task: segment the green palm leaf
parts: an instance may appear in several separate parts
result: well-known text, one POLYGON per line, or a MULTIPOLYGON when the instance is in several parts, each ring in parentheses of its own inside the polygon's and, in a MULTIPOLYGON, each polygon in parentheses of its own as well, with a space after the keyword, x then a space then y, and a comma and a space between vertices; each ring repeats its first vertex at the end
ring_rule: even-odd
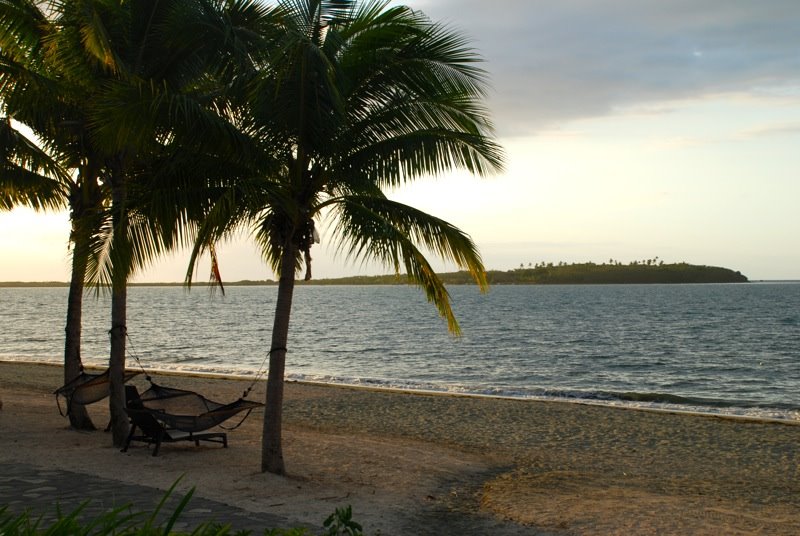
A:
POLYGON ((452 262, 459 268, 467 270, 482 290, 486 290, 488 285, 479 252, 469 236, 445 221, 403 204, 392 201, 377 195, 365 196, 352 196, 332 200, 335 208, 336 224, 333 230, 334 238, 339 244, 338 248, 351 259, 363 259, 377 261, 392 268, 398 274, 403 270, 410 281, 422 287, 430 301, 436 305, 442 317, 447 320, 449 328, 455 333, 461 331, 450 307, 449 293, 424 256, 427 251, 444 260, 452 262))

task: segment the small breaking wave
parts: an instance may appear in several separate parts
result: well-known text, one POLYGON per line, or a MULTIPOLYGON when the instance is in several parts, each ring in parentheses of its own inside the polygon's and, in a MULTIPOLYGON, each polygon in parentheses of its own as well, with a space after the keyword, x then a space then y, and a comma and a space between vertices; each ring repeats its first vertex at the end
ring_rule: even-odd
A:
MULTIPOLYGON (((290 373, 286 375, 286 381, 416 392, 514 399, 569 402, 576 403, 635 409, 698 414, 800 423, 800 406, 780 403, 768 404, 750 401, 681 396, 669 393, 651 392, 634 392, 594 391, 574 389, 555 389, 481 386, 447 382, 405 380, 313 373, 290 373)), ((161 363, 154 367, 146 366, 143 370, 148 374, 169 373, 194 374, 245 379, 253 379, 259 376, 266 378, 265 371, 259 371, 247 366, 213 365, 204 365, 196 363, 161 363)), ((0 355, 0 360, 60 364, 60 359, 42 356, 18 358, 0 355)), ((105 367, 103 360, 89 360, 85 364, 105 367)), ((127 368, 136 368, 135 363, 129 362, 127 368)))
POLYGON ((695 397, 686 397, 665 393, 649 393, 540 389, 509 389, 474 386, 442 382, 424 382, 391 380, 376 378, 355 377, 321 374, 289 374, 286 379, 291 381, 418 392, 533 400, 570 402, 626 408, 702 414, 710 415, 800 422, 800 406, 784 405, 769 405, 752 402, 734 401, 695 397))

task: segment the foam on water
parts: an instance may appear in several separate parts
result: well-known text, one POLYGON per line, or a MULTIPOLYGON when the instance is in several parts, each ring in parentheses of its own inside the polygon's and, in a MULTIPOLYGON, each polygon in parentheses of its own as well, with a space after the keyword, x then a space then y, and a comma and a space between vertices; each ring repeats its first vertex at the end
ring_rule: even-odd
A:
MULTIPOLYGON (((800 284, 751 284, 743 285, 683 285, 556 287, 496 287, 483 296, 470 287, 452 287, 453 304, 465 335, 454 339, 418 290, 406 287, 300 287, 296 290, 287 361, 288 378, 292 380, 471 395, 570 401, 639 408, 799 420, 800 341, 800 284)), ((224 296, 172 287, 134 287, 129 290, 129 367, 136 367, 135 355, 147 369, 253 377, 266 359, 276 287, 231 287, 224 296)), ((62 351, 67 289, 4 289, 0 289, 0 359, 59 363, 62 351)), ((85 364, 104 366, 108 349, 108 298, 85 299, 83 352, 85 364)))
MULTIPOLYGON (((471 386, 445 382, 418 382, 318 374, 295 374, 286 375, 286 381, 294 382, 413 392, 556 402, 567 402, 633 409, 768 420, 800 424, 800 408, 791 406, 783 407, 761 407, 756 404, 741 406, 734 402, 704 399, 694 400, 675 396, 650 393, 619 393, 529 389, 503 389, 471 386)), ((151 367, 144 368, 143 372, 156 376, 160 373, 175 373, 194 374, 241 379, 265 379, 264 371, 251 369, 245 367, 162 364, 155 368, 151 367)), ((0 361, 60 364, 58 360, 50 358, 15 358, 2 357, 0 361)), ((85 363, 89 365, 103 366, 103 363, 85 363)))

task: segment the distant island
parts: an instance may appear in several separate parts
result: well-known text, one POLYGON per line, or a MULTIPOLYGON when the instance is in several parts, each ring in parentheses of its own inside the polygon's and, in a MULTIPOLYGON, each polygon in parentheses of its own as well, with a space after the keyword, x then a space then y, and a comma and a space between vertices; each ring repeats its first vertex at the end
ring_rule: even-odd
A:
MULTIPOLYGON (((616 263, 542 263, 505 271, 493 270, 487 271, 487 279, 491 285, 518 284, 640 284, 717 283, 739 283, 748 282, 748 278, 739 272, 727 268, 679 263, 667 264, 654 261, 635 261, 628 264, 616 263)), ((405 277, 393 275, 359 276, 305 282, 302 284, 321 285, 383 285, 406 284, 405 277)), ((446 284, 453 285, 474 283, 467 271, 438 274, 446 284)))
MULTIPOLYGON (((525 266, 506 271, 494 270, 487 271, 487 279, 491 285, 524 284, 648 284, 711 283, 739 283, 748 282, 748 278, 739 272, 727 268, 681 263, 666 264, 655 260, 646 260, 624 264, 616 262, 597 264, 592 262, 582 263, 542 263, 525 266)), ((299 285, 397 285, 408 284, 402 275, 381 275, 377 276, 356 276, 296 282, 299 285)), ((472 279, 466 271, 439 274, 444 283, 449 285, 472 284, 472 279)), ((0 282, 0 287, 61 287, 68 286, 66 282, 0 282)), ((223 284, 231 286, 277 285, 274 280, 246 280, 223 284)), ((177 286, 183 283, 133 283, 129 286, 177 286)), ((193 282, 193 286, 207 286, 206 282, 193 282)))

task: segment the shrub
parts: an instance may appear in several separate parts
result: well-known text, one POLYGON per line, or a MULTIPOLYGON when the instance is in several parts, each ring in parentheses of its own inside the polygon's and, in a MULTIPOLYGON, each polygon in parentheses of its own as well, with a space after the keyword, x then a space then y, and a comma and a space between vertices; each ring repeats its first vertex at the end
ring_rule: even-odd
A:
MULTIPOLYGON (((0 508, 0 535, 5 536, 181 536, 248 536, 250 531, 233 531, 230 525, 211 522, 201 524, 189 532, 173 531, 175 525, 194 493, 194 487, 185 495, 168 518, 162 522, 157 522, 158 515, 175 489, 177 481, 167 491, 152 513, 130 511, 130 505, 125 505, 105 513, 97 517, 84 520, 81 515, 89 501, 83 503, 71 512, 65 514, 57 507, 55 521, 50 524, 44 524, 42 516, 35 517, 28 511, 15 515, 9 512, 7 505, 0 508)), ((324 536, 363 536, 361 526, 353 520, 351 506, 339 508, 324 521, 324 536)), ((284 529, 264 529, 264 536, 309 536, 308 529, 296 527, 284 529)))

